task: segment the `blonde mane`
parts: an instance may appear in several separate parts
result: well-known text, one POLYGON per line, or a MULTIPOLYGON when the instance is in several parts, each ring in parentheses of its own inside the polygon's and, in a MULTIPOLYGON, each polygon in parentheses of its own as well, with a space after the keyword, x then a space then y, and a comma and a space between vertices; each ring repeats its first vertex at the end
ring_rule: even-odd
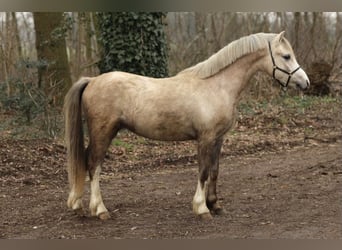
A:
POLYGON ((217 73, 224 68, 235 62, 236 60, 245 55, 256 51, 265 48, 269 42, 278 34, 268 33, 258 33, 247 36, 241 38, 230 43, 226 46, 210 57, 208 59, 197 64, 180 72, 179 74, 188 73, 194 74, 200 78, 203 79, 207 78, 217 73))

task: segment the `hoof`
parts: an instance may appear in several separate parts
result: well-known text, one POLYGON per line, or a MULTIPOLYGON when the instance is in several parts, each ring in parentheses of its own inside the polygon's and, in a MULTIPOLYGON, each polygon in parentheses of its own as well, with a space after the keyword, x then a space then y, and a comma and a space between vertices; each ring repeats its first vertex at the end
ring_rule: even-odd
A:
POLYGON ((202 220, 206 221, 211 220, 213 219, 212 215, 209 213, 203 213, 205 214, 201 214, 197 216, 202 220))
POLYGON ((102 213, 101 213, 97 216, 102 220, 107 220, 111 218, 110 214, 108 213, 110 212, 104 212, 102 213))
POLYGON ((222 207, 218 207, 216 208, 211 210, 211 214, 212 213, 215 215, 222 215, 226 214, 226 213, 225 209, 221 208, 222 207))

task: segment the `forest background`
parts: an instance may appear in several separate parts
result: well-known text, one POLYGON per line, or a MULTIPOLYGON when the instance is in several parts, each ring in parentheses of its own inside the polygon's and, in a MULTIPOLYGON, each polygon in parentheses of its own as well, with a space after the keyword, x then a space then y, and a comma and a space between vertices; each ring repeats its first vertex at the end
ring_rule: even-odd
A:
MULTIPOLYGON (((156 77, 172 76, 181 70, 204 60, 230 42, 246 35, 259 32, 275 32, 286 31, 286 36, 293 46, 298 62, 308 73, 313 86, 307 94, 317 96, 328 96, 332 98, 339 98, 342 79, 342 13, 336 12, 327 13, 321 12, 286 12, 242 13, 223 12, 209 13, 183 12, 155 13, 123 13, 73 12, 64 13, 52 12, 1 12, 0 17, 0 111, 1 117, 0 134, 5 136, 32 137, 47 137, 59 138, 63 133, 62 103, 65 93, 80 76, 93 76, 113 70, 121 70, 156 77)), ((283 94, 271 78, 262 74, 257 74, 252 80, 252 84, 242 104, 245 108, 255 101, 268 103, 283 94)), ((296 91, 289 91, 286 95, 298 95, 296 91)))

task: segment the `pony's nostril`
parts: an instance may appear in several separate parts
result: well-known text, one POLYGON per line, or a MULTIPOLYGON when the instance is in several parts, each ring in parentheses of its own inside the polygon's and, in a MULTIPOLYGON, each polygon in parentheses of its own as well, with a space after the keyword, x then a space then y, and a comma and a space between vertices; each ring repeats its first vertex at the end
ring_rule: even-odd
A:
POLYGON ((309 87, 309 82, 305 82, 308 83, 306 85, 304 84, 296 83, 297 88, 303 91, 308 89, 309 87))
POLYGON ((307 86, 308 88, 310 85, 310 81, 308 80, 306 80, 307 86))

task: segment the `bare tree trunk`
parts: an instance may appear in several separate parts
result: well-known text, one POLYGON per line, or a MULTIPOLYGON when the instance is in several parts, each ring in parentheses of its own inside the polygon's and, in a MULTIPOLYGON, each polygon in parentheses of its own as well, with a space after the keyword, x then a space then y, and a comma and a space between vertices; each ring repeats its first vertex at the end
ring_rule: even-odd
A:
POLYGON ((301 13, 299 12, 295 12, 294 17, 294 33, 295 37, 294 42, 294 48, 295 50, 299 50, 299 42, 300 32, 301 24, 300 26, 301 20, 301 13))
POLYGON ((82 14, 84 13, 78 12, 76 18, 77 28, 78 34, 76 34, 75 47, 76 51, 75 52, 75 57, 76 61, 75 70, 74 75, 75 73, 76 78, 80 78, 79 77, 81 73, 82 57, 82 51, 83 33, 83 23, 82 14))
POLYGON ((36 47, 38 60, 44 65, 38 69, 39 85, 43 90, 46 96, 53 95, 54 103, 61 106, 65 94, 71 85, 71 78, 66 49, 65 33, 63 30, 63 13, 59 12, 33 12, 36 35, 36 47))
POLYGON ((218 31, 218 29, 215 21, 216 19, 214 15, 215 14, 211 14, 210 16, 211 22, 211 27, 212 31, 213 39, 212 53, 214 53, 220 49, 221 47, 220 43, 220 39, 222 32, 218 31))
POLYGON ((336 81, 342 81, 342 56, 341 58, 342 50, 342 14, 338 12, 336 12, 336 17, 335 36, 335 43, 333 51, 333 56, 332 60, 333 68, 333 74, 334 74, 332 78, 336 81))
POLYGON ((270 30, 270 25, 268 17, 268 14, 264 14, 263 17, 263 32, 269 32, 270 30))
POLYGON ((16 39, 16 43, 18 55, 19 60, 23 58, 23 56, 21 42, 19 34, 18 25, 17 21, 16 14, 15 12, 11 12, 12 23, 14 34, 16 39))
POLYGON ((92 35, 91 28, 91 23, 90 14, 91 13, 87 12, 85 14, 85 36, 86 54, 86 61, 89 62, 92 60, 92 48, 91 39, 92 35))
MULTIPOLYGON (((311 39, 309 40, 314 41, 315 41, 315 30, 317 27, 317 13, 314 12, 312 13, 313 17, 312 26, 310 32, 311 39)), ((310 45, 310 47, 315 58, 317 57, 317 55, 315 47, 314 42, 311 42, 310 45)))
POLYGON ((9 97, 11 94, 11 87, 9 82, 8 81, 8 72, 7 59, 7 55, 6 55, 4 46, 5 44, 3 37, 1 35, 0 40, 0 60, 2 63, 2 75, 3 79, 6 83, 6 88, 7 96, 9 97))
POLYGON ((0 40, 2 65, 4 81, 6 82, 6 92, 8 97, 10 97, 12 93, 12 88, 11 84, 9 80, 11 67, 11 60, 15 60, 12 57, 12 49, 13 45, 11 37, 12 37, 11 21, 10 19, 11 13, 6 12, 5 14, 4 12, 5 18, 5 26, 2 27, 3 32, 0 36, 0 40))
POLYGON ((95 20, 93 12, 90 12, 89 15, 90 20, 89 24, 90 34, 91 32, 92 49, 92 58, 93 58, 99 54, 98 45, 96 35, 96 27, 95 20))
MULTIPOLYGON (((285 12, 277 12, 277 17, 279 21, 278 22, 279 28, 278 26, 278 31, 284 31, 288 32, 288 18, 285 12)), ((289 33, 288 34, 289 36, 289 33)))

